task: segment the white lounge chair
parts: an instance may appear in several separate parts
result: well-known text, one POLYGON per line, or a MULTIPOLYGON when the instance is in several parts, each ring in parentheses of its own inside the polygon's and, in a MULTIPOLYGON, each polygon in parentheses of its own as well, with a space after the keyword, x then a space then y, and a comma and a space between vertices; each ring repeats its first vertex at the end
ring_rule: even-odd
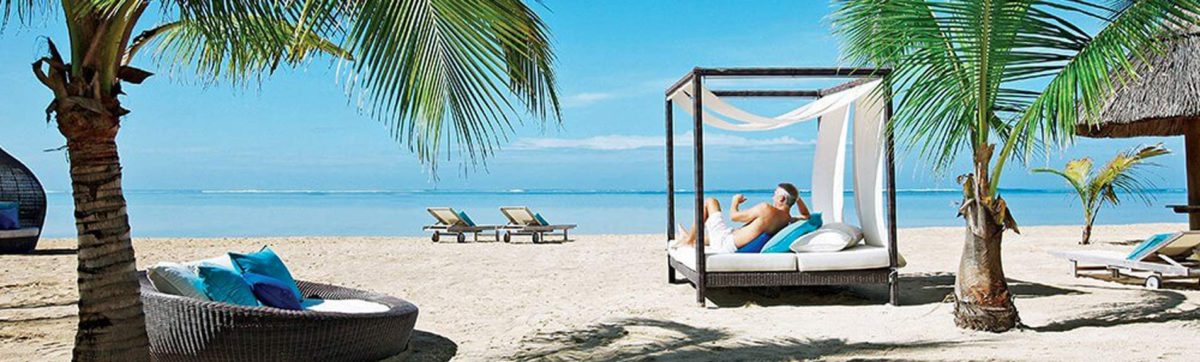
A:
POLYGON ((431 240, 438 243, 441 235, 455 235, 458 243, 466 242, 466 234, 473 234, 473 241, 478 242, 480 234, 491 232, 492 241, 499 241, 500 225, 477 225, 464 213, 457 212, 451 208, 447 207, 435 207, 426 209, 437 221, 436 224, 424 226, 423 230, 431 232, 431 240))
POLYGON ((533 213, 528 207, 522 206, 509 206, 499 208, 509 221, 509 224, 504 226, 505 231, 504 238, 504 242, 510 242, 512 235, 530 235, 534 243, 538 243, 544 241, 546 236, 555 236, 561 234, 563 242, 569 241, 568 230, 575 228, 575 224, 551 224, 547 222, 537 214, 533 213))
POLYGON ((1115 278, 1125 275, 1133 277, 1144 278, 1144 287, 1157 290, 1162 285, 1162 280, 1200 278, 1200 261, 1191 256, 1200 251, 1200 231, 1185 231, 1152 236, 1141 243, 1131 252, 1126 255, 1120 252, 1091 250, 1081 251, 1055 251, 1050 254, 1072 261, 1074 277, 1079 277, 1079 271, 1096 270, 1106 270, 1115 278))

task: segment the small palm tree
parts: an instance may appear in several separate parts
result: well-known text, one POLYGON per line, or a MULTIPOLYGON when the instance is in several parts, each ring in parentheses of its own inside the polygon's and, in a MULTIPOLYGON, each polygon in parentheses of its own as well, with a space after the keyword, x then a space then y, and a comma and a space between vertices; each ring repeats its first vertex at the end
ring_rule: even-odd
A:
POLYGON ((891 128, 939 172, 951 167, 957 157, 968 153, 972 166, 959 180, 963 187, 963 201, 959 213, 966 221, 965 243, 956 278, 954 316, 958 327, 999 332, 1016 327, 1019 317, 1003 271, 1001 244, 1005 230, 1019 231, 999 186, 1006 162, 1013 158, 1020 160, 1032 152, 1068 145, 1083 112, 1085 122, 1093 122, 1102 99, 1112 91, 1115 77, 1137 76, 1130 60, 1144 58, 1162 48, 1161 39, 1197 23, 1200 0, 1118 0, 1102 2, 1075 0, 841 0, 833 20, 834 28, 844 39, 846 56, 854 63, 894 68, 889 78, 898 100, 891 128), (1102 24, 1098 33, 1084 31, 1082 21, 1102 24))
POLYGON ((361 101, 367 112, 388 126, 393 136, 433 167, 440 151, 460 151, 473 160, 490 154, 512 129, 514 118, 526 113, 540 119, 559 116, 552 53, 544 22, 521 0, 235 0, 213 1, 179 0, 0 0, 0 30, 15 16, 23 26, 35 19, 62 19, 68 35, 62 52, 54 41, 48 41, 45 56, 33 62, 33 74, 54 96, 46 108, 48 122, 53 120, 66 140, 78 238, 79 323, 74 348, 75 360, 137 361, 149 359, 148 343, 137 279, 116 140, 123 116, 129 113, 119 97, 129 91, 126 85, 142 83, 151 73, 134 66, 145 59, 175 70, 190 68, 205 81, 224 79, 237 83, 256 82, 282 66, 299 66, 321 56, 350 63, 345 74, 351 95, 361 101))
POLYGON ((1149 185, 1135 176, 1140 167, 1153 165, 1147 159, 1171 153, 1161 144, 1152 146, 1138 147, 1119 153, 1110 162, 1097 172, 1093 173, 1093 161, 1087 157, 1070 161, 1066 165, 1064 169, 1038 168, 1032 171, 1036 173, 1046 173, 1060 176, 1075 190, 1082 204, 1084 217, 1081 245, 1089 244, 1095 218, 1100 209, 1106 204, 1116 205, 1120 203, 1117 192, 1122 192, 1136 196, 1149 203, 1150 199, 1145 190, 1149 185))

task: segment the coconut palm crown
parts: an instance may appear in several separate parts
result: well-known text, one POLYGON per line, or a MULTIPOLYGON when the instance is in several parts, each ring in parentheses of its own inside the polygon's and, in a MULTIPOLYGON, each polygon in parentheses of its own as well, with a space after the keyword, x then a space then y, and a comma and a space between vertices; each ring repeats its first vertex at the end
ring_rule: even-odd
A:
POLYGON ((966 221, 966 238, 954 293, 956 325, 965 328, 1002 332, 1017 326, 1019 318, 1004 276, 1001 257, 1002 234, 1006 229, 1019 230, 999 188, 1007 160, 1022 159, 1034 152, 1069 145, 1078 120, 1091 123, 1104 97, 1122 77, 1137 77, 1131 61, 1162 50, 1161 40, 1173 31, 1195 24, 1200 2, 1193 0, 1086 1, 1076 0, 843 0, 833 16, 834 29, 844 40, 844 54, 851 63, 894 68, 890 81, 898 100, 892 128, 905 145, 944 173, 959 156, 969 155, 971 169, 958 179, 963 186, 963 200, 959 213, 966 221), (1097 32, 1084 31, 1088 24, 1099 25, 1097 32))

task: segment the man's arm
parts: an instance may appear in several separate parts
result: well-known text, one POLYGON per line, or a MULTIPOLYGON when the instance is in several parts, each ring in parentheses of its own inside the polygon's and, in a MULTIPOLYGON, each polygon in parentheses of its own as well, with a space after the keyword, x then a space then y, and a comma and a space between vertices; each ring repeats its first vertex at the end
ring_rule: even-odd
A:
POLYGON ((797 220, 808 220, 811 216, 810 212, 803 200, 803 199, 798 197, 797 200, 796 205, 800 214, 800 218, 797 220))
POLYGON ((740 205, 746 201, 745 197, 741 194, 738 194, 733 197, 731 204, 730 217, 733 222, 742 222, 744 223, 753 221, 757 216, 757 206, 746 210, 740 210, 740 205))

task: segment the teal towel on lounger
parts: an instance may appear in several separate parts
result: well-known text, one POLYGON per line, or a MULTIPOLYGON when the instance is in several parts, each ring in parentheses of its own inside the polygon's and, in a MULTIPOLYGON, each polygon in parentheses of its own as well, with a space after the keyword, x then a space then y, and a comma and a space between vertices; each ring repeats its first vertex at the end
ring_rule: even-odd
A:
POLYGON ((1175 235, 1174 233, 1163 233, 1152 236, 1141 243, 1128 255, 1126 259, 1132 261, 1138 261, 1144 259, 1152 250, 1156 250, 1164 243, 1171 239, 1171 237, 1175 235))

